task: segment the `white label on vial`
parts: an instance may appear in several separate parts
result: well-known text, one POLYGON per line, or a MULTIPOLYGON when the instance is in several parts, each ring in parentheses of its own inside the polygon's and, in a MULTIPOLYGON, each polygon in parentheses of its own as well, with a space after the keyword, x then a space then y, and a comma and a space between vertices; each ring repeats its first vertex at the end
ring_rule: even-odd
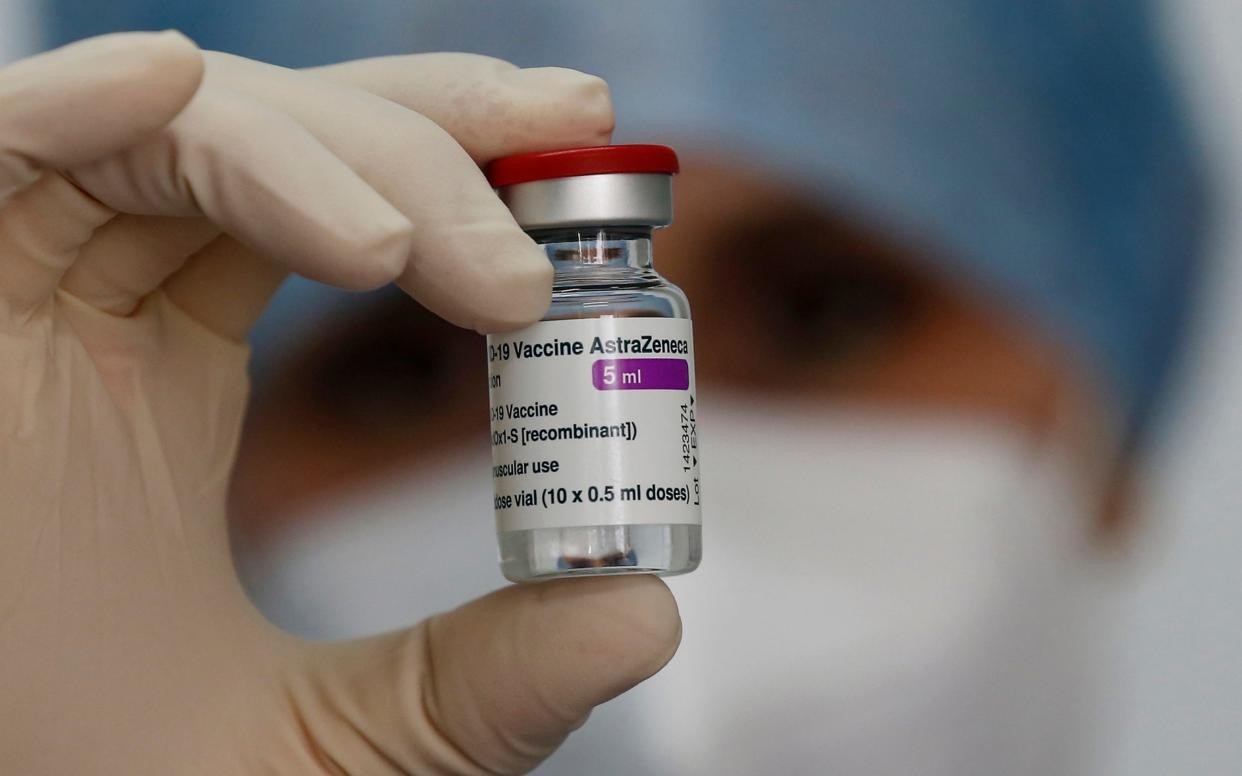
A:
POLYGON ((640 317, 604 317, 541 322, 517 332, 488 336, 489 383, 495 514, 499 531, 620 524, 696 524, 701 522, 696 398, 691 321, 683 319, 640 317))

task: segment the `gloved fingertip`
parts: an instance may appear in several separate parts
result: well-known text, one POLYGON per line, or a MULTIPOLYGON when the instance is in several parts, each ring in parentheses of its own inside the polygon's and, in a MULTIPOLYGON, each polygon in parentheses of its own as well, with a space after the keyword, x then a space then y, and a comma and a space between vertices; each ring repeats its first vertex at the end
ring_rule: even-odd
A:
POLYGON ((540 67, 508 71, 507 78, 510 84, 525 91, 537 93, 540 103, 545 103, 548 115, 557 116, 561 125, 557 131, 558 140, 563 144, 586 146, 607 144, 615 127, 615 115, 609 87, 605 80, 597 76, 566 68, 552 67, 540 67))
POLYGON ((350 290, 372 290, 396 281, 402 274, 409 263, 414 241, 415 226, 394 208, 390 212, 376 215, 368 234, 356 236, 358 260, 344 269, 336 284, 350 290))
POLYGON ((470 223, 453 225, 447 229, 424 229, 415 235, 414 257, 400 282, 401 287, 430 310, 453 324, 485 334, 514 330, 535 323, 546 314, 551 302, 553 269, 545 253, 501 211, 470 223))
POLYGON ((108 42, 108 49, 123 53, 114 57, 114 62, 123 76, 149 84, 152 79, 167 86, 179 86, 186 99, 196 90, 202 79, 205 67, 202 52, 191 39, 179 31, 172 29, 159 32, 145 32, 123 33, 107 37, 116 39, 108 42), (122 62, 122 56, 129 62, 122 62))
POLYGON ((566 605, 575 607, 583 617, 590 616, 603 621, 596 628, 597 632, 610 631, 610 639, 627 660, 626 670, 617 675, 623 685, 613 689, 619 693, 652 676, 664 667, 675 654, 682 637, 682 624, 676 600, 664 581, 653 575, 643 574, 606 579, 572 580, 544 583, 544 595, 550 598, 564 596, 566 605))
POLYGON ((320 230, 290 235, 275 235, 270 239, 245 240, 246 236, 253 234, 253 227, 237 237, 261 254, 268 256, 287 270, 314 281, 349 291, 372 291, 400 279, 408 263, 414 238, 414 226, 396 211, 376 213, 374 208, 363 208, 329 228, 323 223, 320 230))
POLYGON ((506 332, 529 326, 544 317, 550 305, 553 275, 552 266, 537 248, 530 255, 519 258, 515 253, 510 261, 500 262, 491 270, 487 289, 475 307, 471 328, 482 334, 506 332))
POLYGON ((173 42, 177 45, 186 45, 197 50, 197 44, 187 35, 181 31, 174 28, 166 28, 166 29, 153 33, 152 36, 158 38, 165 39, 173 42))
POLYGON ((169 28, 156 32, 136 34, 145 36, 161 45, 168 47, 170 51, 179 51, 184 54, 192 52, 197 58, 201 59, 201 52, 195 42, 189 36, 177 29, 169 28))
MULTIPOLYGON (((97 99, 106 101, 108 107, 115 110, 117 105, 124 105, 128 124, 134 125, 136 134, 155 130, 171 121, 195 95, 203 80, 205 67, 201 51, 189 38, 178 32, 177 31, 118 33, 88 40, 65 48, 67 69, 58 77, 80 80, 80 88, 91 90, 97 99), (75 46, 82 46, 78 51, 69 53, 75 46)), ((82 113, 89 114, 94 107, 86 101, 82 113)))

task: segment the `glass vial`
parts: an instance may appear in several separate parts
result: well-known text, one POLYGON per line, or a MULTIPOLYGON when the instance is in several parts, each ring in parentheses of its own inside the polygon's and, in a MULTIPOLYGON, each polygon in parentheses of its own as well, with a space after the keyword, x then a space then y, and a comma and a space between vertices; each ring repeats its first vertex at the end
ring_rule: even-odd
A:
POLYGON ((555 271, 552 305, 543 321, 522 331, 488 337, 495 506, 502 572, 513 581, 626 573, 680 574, 697 568, 702 554, 696 393, 689 305, 684 294, 652 268, 652 229, 671 223, 671 175, 678 171, 674 152, 661 146, 613 146, 510 157, 492 164, 487 173, 520 225, 543 247, 555 271))

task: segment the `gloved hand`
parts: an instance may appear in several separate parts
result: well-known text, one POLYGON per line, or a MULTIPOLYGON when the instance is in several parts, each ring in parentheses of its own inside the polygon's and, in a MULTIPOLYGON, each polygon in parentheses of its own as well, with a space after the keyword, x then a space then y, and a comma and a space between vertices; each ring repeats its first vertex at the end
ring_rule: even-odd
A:
POLYGON ((542 760, 597 705, 657 671, 675 650, 680 624, 668 589, 651 577, 510 587, 403 632, 350 643, 305 643, 274 629, 252 608, 237 581, 227 546, 225 494, 246 397, 244 334, 286 271, 351 288, 369 288, 395 280, 435 313, 484 332, 538 319, 549 301, 550 267, 491 192, 475 164, 496 155, 605 141, 612 125, 606 89, 600 80, 557 69, 522 70, 482 57, 435 55, 382 59, 308 73, 200 51, 176 33, 109 35, 0 69, 0 722, 0 755, 6 772, 27 774, 442 773, 520 772, 542 760))

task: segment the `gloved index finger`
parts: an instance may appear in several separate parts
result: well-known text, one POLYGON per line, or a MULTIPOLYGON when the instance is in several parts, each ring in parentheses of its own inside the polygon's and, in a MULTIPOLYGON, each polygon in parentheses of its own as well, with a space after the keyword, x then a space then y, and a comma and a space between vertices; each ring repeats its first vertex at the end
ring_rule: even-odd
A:
POLYGON ((520 68, 503 60, 475 54, 438 52, 364 59, 311 69, 308 73, 375 94, 426 116, 448 132, 480 164, 511 154, 608 144, 614 124, 614 113, 607 84, 598 77, 559 67, 520 68))
MULTIPOLYGON (((409 262, 397 283, 429 309, 453 323, 486 332, 527 325, 545 313, 550 300, 552 270, 544 253, 521 231, 469 155, 443 128, 416 112, 355 88, 350 88, 307 74, 217 53, 209 53, 206 87, 248 95, 291 116, 363 178, 414 225, 409 262)), ((489 130, 502 135, 510 129, 498 123, 489 130)))
POLYGON ((87 163, 137 143, 172 120, 192 98, 203 77, 202 55, 190 40, 175 32, 156 33, 124 33, 90 39, 20 61, 0 70, 0 204, 39 178, 43 170, 63 169, 87 163))

